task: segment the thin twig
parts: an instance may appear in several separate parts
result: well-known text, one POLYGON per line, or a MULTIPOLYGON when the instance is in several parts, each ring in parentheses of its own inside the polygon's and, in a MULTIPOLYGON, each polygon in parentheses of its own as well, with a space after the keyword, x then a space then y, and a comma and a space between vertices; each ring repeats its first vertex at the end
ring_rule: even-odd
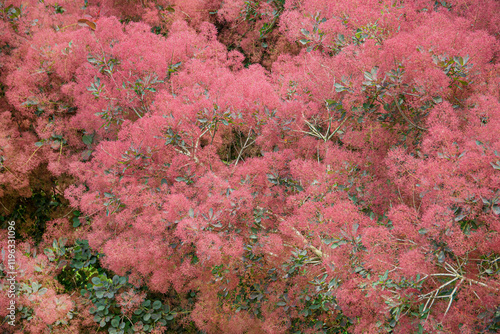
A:
POLYGON ((250 140, 251 133, 253 130, 254 129, 250 128, 245 142, 242 148, 239 153, 235 163, 234 167, 236 167, 241 157, 244 150, 248 147, 252 145, 257 140, 253 140, 250 144, 247 145, 249 138, 250 140))
POLYGON ((398 100, 397 102, 398 98, 397 96, 394 100, 397 108, 400 113, 405 119, 408 122, 415 127, 421 130, 427 131, 427 129, 419 126, 414 123, 405 115, 400 106, 398 100))
POLYGON ((39 146, 31 155, 27 161, 26 161, 25 165, 27 165, 34 155, 42 146, 39 146))

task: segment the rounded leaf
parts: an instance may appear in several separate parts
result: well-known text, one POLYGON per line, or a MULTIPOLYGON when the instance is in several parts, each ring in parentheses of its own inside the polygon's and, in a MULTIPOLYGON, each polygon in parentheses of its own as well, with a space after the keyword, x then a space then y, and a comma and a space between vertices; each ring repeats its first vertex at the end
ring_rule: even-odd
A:
POLYGON ((116 328, 120 325, 120 318, 118 317, 116 317, 111 320, 111 325, 116 328))
POLYGON ((159 300, 155 301, 152 305, 153 309, 156 310, 160 308, 161 308, 162 304, 161 301, 157 301, 159 300))

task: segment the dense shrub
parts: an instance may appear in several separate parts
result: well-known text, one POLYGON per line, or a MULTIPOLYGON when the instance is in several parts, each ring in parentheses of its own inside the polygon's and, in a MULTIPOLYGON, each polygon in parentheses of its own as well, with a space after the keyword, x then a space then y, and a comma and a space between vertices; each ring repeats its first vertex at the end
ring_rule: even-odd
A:
MULTIPOLYGON (((4 228, 16 220, 18 286, 16 327, 3 322, 2 331, 20 333, 132 332, 279 333, 461 333, 494 332, 500 327, 500 137, 499 3, 493 0, 457 1, 319 1, 315 0, 223 1, 5 1, 0 8, 0 190, 4 228)), ((7 259, 3 256, 1 315, 7 316, 7 259)))

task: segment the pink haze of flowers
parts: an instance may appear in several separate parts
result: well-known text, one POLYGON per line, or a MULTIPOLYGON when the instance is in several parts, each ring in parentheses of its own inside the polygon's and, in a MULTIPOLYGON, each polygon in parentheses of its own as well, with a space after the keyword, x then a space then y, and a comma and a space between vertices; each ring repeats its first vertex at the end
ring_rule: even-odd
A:
MULTIPOLYGON (((93 250, 102 254, 101 266, 128 279, 138 288, 161 296, 163 303, 183 309, 174 320, 210 333, 272 333, 332 331, 344 327, 351 333, 399 332, 472 333, 490 329, 500 305, 500 136, 500 3, 494 0, 336 1, 305 0, 267 1, 162 1, 61 1, 7 0, 0 11, 0 196, 7 198, 30 197, 38 174, 43 172, 68 202, 68 210, 77 209, 90 221, 74 229, 64 212, 49 222, 40 246, 29 240, 17 248, 21 285, 41 284, 48 292, 35 296, 21 289, 18 302, 32 311, 32 320, 19 321, 15 333, 75 333, 95 326, 84 298, 66 292, 56 279, 62 269, 46 258, 42 249, 61 237, 86 239, 93 250), (76 23, 86 15, 95 21, 96 28, 76 23), (323 308, 306 311, 314 301, 323 300, 323 308), (321 327, 309 327, 310 321, 321 322, 321 327)), ((145 298, 144 291, 122 290, 116 300, 129 317, 145 298)), ((0 301, 2 316, 9 301, 2 295, 0 301)))

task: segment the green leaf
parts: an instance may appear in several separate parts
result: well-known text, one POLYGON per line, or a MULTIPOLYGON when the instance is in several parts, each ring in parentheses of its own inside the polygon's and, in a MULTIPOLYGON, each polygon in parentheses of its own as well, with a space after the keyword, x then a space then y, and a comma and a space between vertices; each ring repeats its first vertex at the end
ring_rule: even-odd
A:
POLYGON ((334 85, 336 92, 341 92, 346 90, 346 88, 340 84, 339 83, 335 83, 334 85))
POLYGON ((308 43, 310 41, 307 39, 302 39, 298 41, 300 42, 300 43, 304 45, 308 43))
POLYGON ((87 145, 91 145, 92 144, 94 135, 84 135, 82 138, 83 143, 87 145))
POLYGON ((491 166, 496 170, 500 170, 500 161, 496 161, 496 163, 490 162, 491 166))
POLYGON ((120 322, 120 318, 118 316, 112 319, 114 320, 111 321, 111 325, 116 328, 119 326, 120 322))
POLYGON ((78 217, 75 217, 72 219, 73 223, 73 227, 75 228, 81 225, 81 223, 78 217))
POLYGON ((63 247, 65 246, 68 239, 63 237, 60 237, 59 240, 59 244, 62 248, 63 247))
POLYGON ((439 263, 443 263, 445 260, 445 255, 444 251, 440 251, 438 255, 438 261, 439 263))
POLYGON ((432 98, 434 102, 435 103, 437 104, 442 102, 443 101, 441 97, 439 96, 435 97, 432 98))
POLYGON ((158 300, 156 301, 152 304, 153 309, 156 310, 160 308, 161 308, 162 304, 161 301, 158 300))
POLYGON ((419 234, 426 234, 427 232, 428 231, 424 228, 422 228, 418 230, 419 234))

